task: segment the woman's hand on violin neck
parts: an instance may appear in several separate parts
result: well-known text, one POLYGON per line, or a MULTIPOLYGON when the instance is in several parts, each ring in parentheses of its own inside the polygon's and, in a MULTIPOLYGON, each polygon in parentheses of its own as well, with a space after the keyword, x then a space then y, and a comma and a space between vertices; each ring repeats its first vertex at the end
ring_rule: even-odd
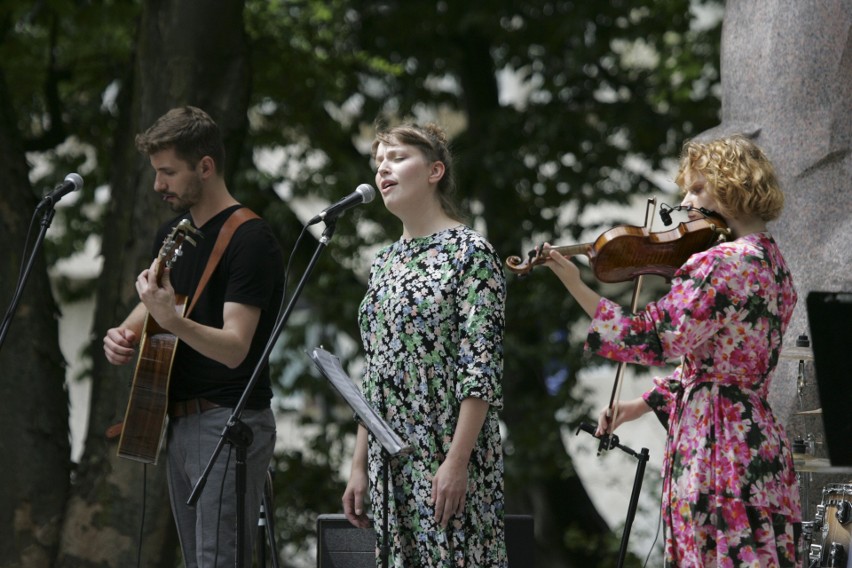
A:
POLYGON ((578 266, 549 245, 549 243, 545 243, 542 248, 541 255, 545 260, 545 265, 552 270, 563 283, 570 292, 573 284, 580 281, 580 275, 578 266))
POLYGON ((557 251, 551 248, 546 242, 543 246, 542 257, 547 259, 544 264, 554 272, 569 292, 590 317, 594 317, 601 297, 584 283, 580 276, 579 267, 557 251))

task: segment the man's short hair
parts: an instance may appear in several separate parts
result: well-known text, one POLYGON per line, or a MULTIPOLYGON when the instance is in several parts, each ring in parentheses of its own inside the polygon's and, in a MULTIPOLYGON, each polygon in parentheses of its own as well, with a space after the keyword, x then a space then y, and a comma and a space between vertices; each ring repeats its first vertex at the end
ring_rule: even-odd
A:
POLYGON ((184 106, 170 110, 159 118, 143 133, 137 135, 135 141, 137 149, 148 156, 166 149, 174 149, 176 155, 194 168, 204 156, 210 156, 215 163, 217 171, 220 175, 224 172, 225 152, 221 132, 218 126, 206 112, 194 106, 184 106))

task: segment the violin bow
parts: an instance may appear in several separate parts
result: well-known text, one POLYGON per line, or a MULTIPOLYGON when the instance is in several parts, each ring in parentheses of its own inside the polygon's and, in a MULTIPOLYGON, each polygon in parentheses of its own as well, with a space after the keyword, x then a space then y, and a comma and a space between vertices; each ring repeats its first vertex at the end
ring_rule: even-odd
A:
MULTIPOLYGON (((627 363, 623 362, 618 362, 614 381, 610 397, 608 409, 609 421, 610 426, 600 439, 597 455, 614 447, 617 439, 612 434, 612 427, 615 423, 618 415, 618 403, 620 399, 620 395, 627 363)), ((634 283, 630 307, 631 313, 636 313, 643 283, 644 275, 640 274, 634 279, 634 283)), ((656 207, 656 197, 648 198, 646 206, 646 216, 644 225, 650 233, 653 222, 654 214, 656 207)))

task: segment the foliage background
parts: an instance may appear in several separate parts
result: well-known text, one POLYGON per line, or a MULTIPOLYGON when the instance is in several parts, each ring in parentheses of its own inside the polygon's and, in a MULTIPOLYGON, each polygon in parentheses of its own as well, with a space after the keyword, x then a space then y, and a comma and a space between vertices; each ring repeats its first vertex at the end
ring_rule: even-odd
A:
MULTIPOLYGON (((130 96, 134 89, 156 89, 164 110, 179 103, 206 106, 225 127, 229 146, 228 183, 240 199, 277 227, 286 252, 301 230, 299 214, 320 206, 314 199, 335 200, 373 177, 367 153, 375 120, 437 120, 452 134, 460 199, 474 226, 485 233, 503 257, 542 241, 574 243, 620 223, 641 224, 641 220, 592 214, 605 204, 628 205, 634 197, 660 193, 654 172, 668 170, 684 139, 718 123, 720 2, 680 0, 479 0, 463 2, 432 0, 248 0, 211 4, 201 18, 186 16, 184 33, 166 34, 165 15, 180 13, 181 3, 158 0, 12 0, 0 6, 0 101, 4 114, 1 152, 21 191, 0 193, 10 260, 2 265, 2 293, 8 299, 20 264, 25 222, 41 192, 75 170, 87 180, 83 192, 60 207, 24 304, 38 305, 50 267, 85 248, 88 238, 102 239, 104 267, 117 266, 128 276, 141 268, 104 228, 128 211, 119 199, 144 177, 144 161, 130 159, 132 135, 158 114, 130 96)), ((535 274, 522 281, 509 275, 505 377, 507 512, 535 515, 537 566, 607 566, 613 564, 619 541, 594 508, 576 474, 562 437, 591 411, 576 387, 577 374, 595 363, 582 355, 581 313, 553 278, 535 274)), ((317 514, 338 511, 352 424, 338 397, 310 369, 303 351, 320 344, 337 353, 356 377, 358 365, 356 310, 365 288, 365 264, 376 246, 398 237, 399 225, 378 203, 348 212, 319 261, 276 350, 273 364, 282 406, 276 412, 303 426, 305 447, 276 455, 276 519, 284 564, 313 551, 317 514)), ((27 529, 10 516, 31 498, 32 477, 17 476, 0 486, 5 511, 0 565, 122 565, 116 558, 80 545, 95 532, 134 558, 137 490, 103 492, 100 481, 120 475, 100 434, 116 410, 96 391, 85 453, 79 464, 71 463, 64 443, 46 453, 36 443, 29 462, 49 467, 58 482, 44 518, 27 529), (98 504, 98 515, 75 518, 75 499, 98 504), (116 515, 131 525, 115 529, 116 515)), ((21 384, 47 384, 57 410, 44 430, 47 439, 67 439, 67 410, 63 421, 61 354, 49 323, 59 312, 46 308, 47 331, 15 321, 19 335, 41 343, 54 362, 46 373, 30 362, 45 356, 7 345, 2 353, 4 405, 16 400, 21 384)), ((53 296, 58 303, 94 296, 99 314, 88 353, 88 377, 101 381, 101 322, 118 323, 133 301, 131 288, 53 277, 53 296)), ((161 212, 148 191, 148 210, 133 209, 131 239, 147 250, 161 212)), ((146 531, 146 546, 164 549, 148 566, 174 564, 175 541, 164 529, 146 531)), ((292 253, 291 290, 304 270, 315 243, 312 236, 292 253)), ((150 490, 148 522, 168 523, 164 494, 150 490)), ((604 291, 627 303, 629 286, 609 286, 604 291)))

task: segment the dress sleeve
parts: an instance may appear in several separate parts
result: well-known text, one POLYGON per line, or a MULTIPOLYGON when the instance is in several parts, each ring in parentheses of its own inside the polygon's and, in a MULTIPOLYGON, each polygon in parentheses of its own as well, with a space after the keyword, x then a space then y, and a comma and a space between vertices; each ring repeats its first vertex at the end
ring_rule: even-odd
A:
POLYGON ((670 413, 674 405, 679 384, 682 367, 679 366, 672 375, 665 377, 654 377, 653 381, 654 385, 652 389, 643 394, 642 397, 645 402, 649 406, 663 426, 668 428, 670 413))
POLYGON ((506 291, 505 278, 496 253, 485 242, 474 242, 474 246, 465 252, 461 267, 457 292, 457 302, 459 329, 459 346, 455 395, 459 401, 470 397, 479 398, 498 408, 502 408, 502 389, 504 310, 506 291))
POLYGON ((662 366, 668 361, 686 354, 715 334, 739 311, 744 308, 749 292, 742 284, 746 279, 742 278, 742 271, 749 270, 730 250, 719 247, 692 256, 676 274, 669 292, 658 301, 649 303, 642 311, 634 315, 627 313, 618 305, 604 298, 600 302, 590 326, 586 344, 587 350, 613 360, 652 366, 662 366))

